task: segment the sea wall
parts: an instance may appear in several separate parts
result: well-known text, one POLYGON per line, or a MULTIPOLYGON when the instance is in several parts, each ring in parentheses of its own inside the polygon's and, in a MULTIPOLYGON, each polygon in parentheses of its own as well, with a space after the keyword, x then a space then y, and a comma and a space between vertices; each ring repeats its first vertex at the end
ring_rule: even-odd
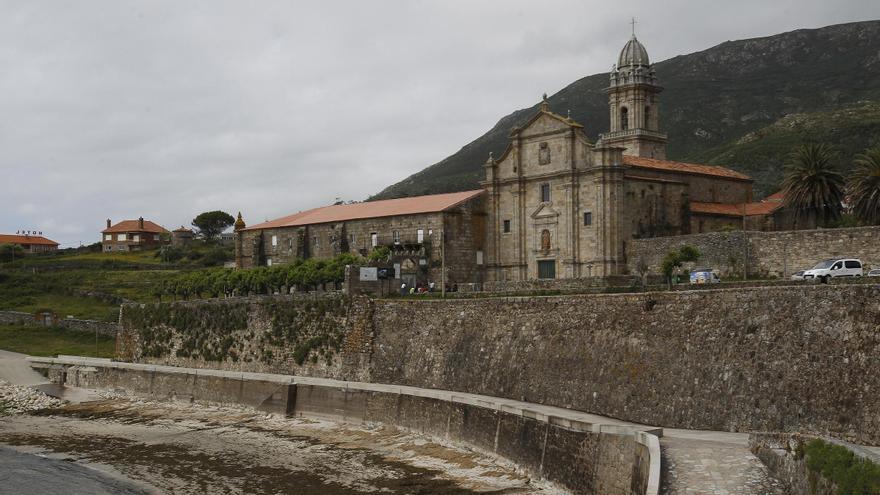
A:
POLYGON ((639 264, 644 263, 651 273, 660 273, 660 267, 665 254, 686 245, 696 247, 702 254, 697 264, 717 269, 726 275, 741 275, 745 266, 751 276, 771 276, 786 277, 796 271, 810 268, 819 261, 834 257, 854 257, 862 260, 866 267, 880 268, 880 226, 867 227, 766 232, 748 231, 716 232, 678 236, 636 239, 627 243, 627 266, 630 273, 639 273, 639 264))
POLYGON ((139 318, 123 318, 119 357, 139 362, 316 376, 482 394, 591 412, 644 424, 730 431, 797 431, 826 435, 864 444, 880 444, 880 330, 880 284, 806 284, 667 292, 465 299, 340 299, 336 305, 319 308, 288 298, 180 303, 181 308, 196 307, 195 312, 145 305, 139 318), (208 331, 199 318, 227 318, 239 314, 235 328, 213 323, 208 331), (208 352, 181 357, 177 349, 201 347, 208 352))
POLYGON ((659 493, 660 462, 659 431, 626 426, 593 424, 578 420, 579 413, 560 410, 556 416, 529 409, 529 405, 487 397, 412 388, 289 376, 119 363, 90 359, 71 359, 31 358, 31 365, 57 383, 106 390, 121 390, 155 400, 177 400, 225 404, 243 404, 271 413, 318 418, 357 424, 380 423, 426 434, 442 440, 465 444, 509 460, 531 476, 545 480, 575 494, 654 495, 659 493))

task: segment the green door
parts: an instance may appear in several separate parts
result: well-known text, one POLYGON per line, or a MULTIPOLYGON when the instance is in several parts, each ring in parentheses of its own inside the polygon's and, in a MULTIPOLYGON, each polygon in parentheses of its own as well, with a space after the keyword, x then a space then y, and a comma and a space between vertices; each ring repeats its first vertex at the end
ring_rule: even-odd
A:
POLYGON ((545 260, 541 261, 538 261, 538 278, 543 279, 555 279, 555 260, 545 260))

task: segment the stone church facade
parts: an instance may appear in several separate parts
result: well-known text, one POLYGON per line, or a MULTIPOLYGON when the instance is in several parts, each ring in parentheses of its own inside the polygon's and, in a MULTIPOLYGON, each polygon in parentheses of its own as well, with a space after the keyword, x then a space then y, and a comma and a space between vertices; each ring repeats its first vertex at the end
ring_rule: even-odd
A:
POLYGON ((659 96, 662 91, 644 46, 633 36, 623 49, 610 77, 608 92, 611 129, 592 143, 579 123, 551 111, 546 97, 539 110, 523 127, 514 129, 508 147, 498 159, 491 156, 485 165, 486 202, 490 225, 487 243, 487 279, 500 281, 523 280, 542 278, 574 278, 626 273, 626 245, 633 238, 683 234, 710 228, 741 227, 742 217, 718 214, 752 202, 752 179, 742 174, 722 167, 666 161, 666 135, 659 131, 659 96), (698 208, 692 212, 691 204, 722 205, 726 208, 698 208))

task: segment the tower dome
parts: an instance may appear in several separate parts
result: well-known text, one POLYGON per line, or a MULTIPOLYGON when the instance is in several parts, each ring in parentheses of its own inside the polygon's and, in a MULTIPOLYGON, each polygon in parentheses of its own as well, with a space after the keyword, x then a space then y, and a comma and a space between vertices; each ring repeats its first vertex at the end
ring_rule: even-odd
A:
POLYGON ((630 66, 650 66, 649 58, 645 48, 637 39, 634 34, 625 45, 620 54, 619 57, 617 66, 618 68, 630 66))

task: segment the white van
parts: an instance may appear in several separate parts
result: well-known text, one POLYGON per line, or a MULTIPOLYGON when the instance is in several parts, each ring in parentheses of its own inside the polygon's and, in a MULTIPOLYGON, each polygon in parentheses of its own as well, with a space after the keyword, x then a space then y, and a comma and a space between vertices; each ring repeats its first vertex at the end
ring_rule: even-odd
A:
POLYGON ((826 282, 828 278, 837 277, 860 277, 864 274, 861 261, 857 259, 830 259, 820 262, 811 269, 804 272, 803 276, 805 280, 818 279, 826 282))

